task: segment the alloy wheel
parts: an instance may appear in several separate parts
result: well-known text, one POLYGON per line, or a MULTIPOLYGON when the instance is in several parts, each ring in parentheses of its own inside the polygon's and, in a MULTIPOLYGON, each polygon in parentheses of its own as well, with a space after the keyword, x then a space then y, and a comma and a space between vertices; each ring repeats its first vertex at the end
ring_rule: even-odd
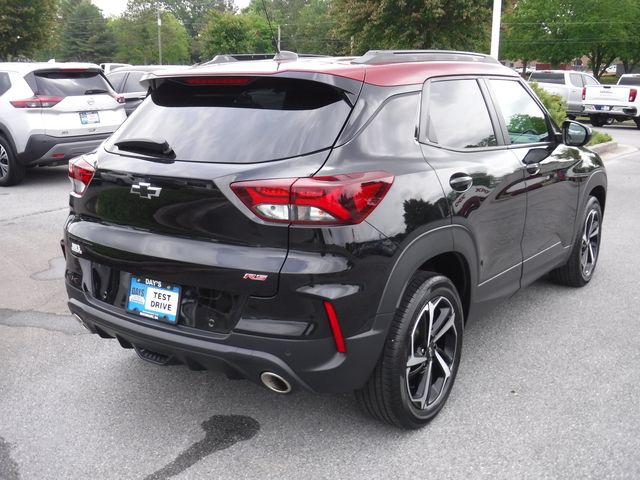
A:
POLYGON ((455 311, 451 303, 446 297, 440 296, 428 302, 421 310, 411 333, 405 378, 409 398, 416 408, 427 410, 433 408, 443 396, 446 391, 451 380, 451 374, 456 356, 457 337, 458 333, 455 326, 455 311))
POLYGON ((588 278, 592 273, 596 263, 598 255, 600 239, 600 216, 597 210, 590 210, 585 220, 581 244, 580 257, 580 261, 583 277, 588 278))
POLYGON ((2 178, 8 175, 9 171, 9 157, 7 152, 3 145, 0 144, 0 178, 2 178))

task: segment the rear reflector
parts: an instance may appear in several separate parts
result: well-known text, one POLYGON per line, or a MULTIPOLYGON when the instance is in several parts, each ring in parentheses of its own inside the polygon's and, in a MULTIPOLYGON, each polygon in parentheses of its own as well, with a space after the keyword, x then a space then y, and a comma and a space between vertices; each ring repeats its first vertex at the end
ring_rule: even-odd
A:
POLYGON ((54 153, 53 155, 52 153, 52 158, 57 159, 63 158, 66 155, 63 153, 54 153))
POLYGON ((637 89, 633 88, 631 89, 630 89, 628 101, 631 102, 635 102, 637 95, 637 89))
POLYGON ((325 300, 324 305, 325 311, 327 315, 332 333, 335 341, 336 349, 340 353, 346 353, 346 348, 343 335, 341 329, 335 310, 333 306, 330 302, 325 300))
POLYGON ((64 97, 54 96, 50 96, 36 95, 27 99, 9 101, 16 108, 50 108, 52 107, 64 99, 64 97))
POLYGON ((251 81, 251 77, 224 77, 189 77, 184 79, 184 82, 190 85, 247 85, 251 81))
POLYGON ((95 166, 87 161, 85 156, 80 156, 70 161, 68 168, 68 175, 72 185, 71 195, 77 197, 81 197, 90 183, 95 173, 95 166))
POLYGON ((230 187, 247 207, 263 220, 281 223, 342 225, 357 224, 363 221, 383 199, 393 182, 394 177, 387 172, 375 171, 376 172, 357 173, 315 177, 262 180, 232 183, 230 187))

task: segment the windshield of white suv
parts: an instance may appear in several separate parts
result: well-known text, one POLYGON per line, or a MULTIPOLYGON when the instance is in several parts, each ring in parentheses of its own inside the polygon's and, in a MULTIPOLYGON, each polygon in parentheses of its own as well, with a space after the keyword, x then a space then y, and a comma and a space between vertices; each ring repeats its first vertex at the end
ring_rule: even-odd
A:
POLYGON ((68 71, 62 70, 59 71, 35 72, 36 94, 40 95, 59 96, 63 97, 70 96, 80 96, 88 94, 92 94, 107 93, 111 92, 111 88, 107 81, 100 73, 93 71, 68 71))

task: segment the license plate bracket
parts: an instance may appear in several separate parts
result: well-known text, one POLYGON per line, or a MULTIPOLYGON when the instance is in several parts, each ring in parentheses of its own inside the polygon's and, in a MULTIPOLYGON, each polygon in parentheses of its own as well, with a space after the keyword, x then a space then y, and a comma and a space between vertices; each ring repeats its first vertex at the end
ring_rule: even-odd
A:
POLYGON ((96 111, 87 111, 85 112, 79 112, 80 120, 83 125, 100 123, 99 113, 96 111))
POLYGON ((180 303, 181 290, 180 286, 161 281, 143 277, 132 275, 129 287, 129 293, 127 301, 127 311, 148 318, 173 324, 177 324, 178 312, 180 303))

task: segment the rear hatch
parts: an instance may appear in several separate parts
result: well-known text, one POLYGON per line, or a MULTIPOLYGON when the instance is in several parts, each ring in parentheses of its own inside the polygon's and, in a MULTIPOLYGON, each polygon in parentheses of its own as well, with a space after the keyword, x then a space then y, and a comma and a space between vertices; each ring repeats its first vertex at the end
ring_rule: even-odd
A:
POLYGON ((584 104, 609 105, 626 105, 634 102, 637 94, 640 87, 634 87, 611 85, 603 85, 599 86, 591 86, 585 87, 583 102, 584 104))
MULTIPOLYGON (((311 176, 323 165, 352 108, 343 89, 310 79, 271 77, 206 77, 165 79, 97 154, 97 169, 89 187, 81 198, 72 198, 72 220, 68 227, 71 242, 77 241, 85 257, 101 268, 115 268, 119 272, 107 274, 128 283, 127 275, 169 282, 180 287, 183 294, 201 292, 191 297, 226 298, 229 305, 236 305, 249 295, 270 296, 277 292, 279 273, 288 253, 288 226, 265 223, 253 216, 228 186, 235 181, 311 176)), ((356 95, 362 83, 349 80, 356 95)))
POLYGON ((110 133, 116 130, 125 119, 124 106, 116 100, 116 95, 99 68, 84 68, 62 69, 52 69, 38 70, 29 75, 28 82, 38 97, 48 98, 50 107, 42 109, 42 116, 45 129, 45 134, 56 137, 61 137, 110 133))

